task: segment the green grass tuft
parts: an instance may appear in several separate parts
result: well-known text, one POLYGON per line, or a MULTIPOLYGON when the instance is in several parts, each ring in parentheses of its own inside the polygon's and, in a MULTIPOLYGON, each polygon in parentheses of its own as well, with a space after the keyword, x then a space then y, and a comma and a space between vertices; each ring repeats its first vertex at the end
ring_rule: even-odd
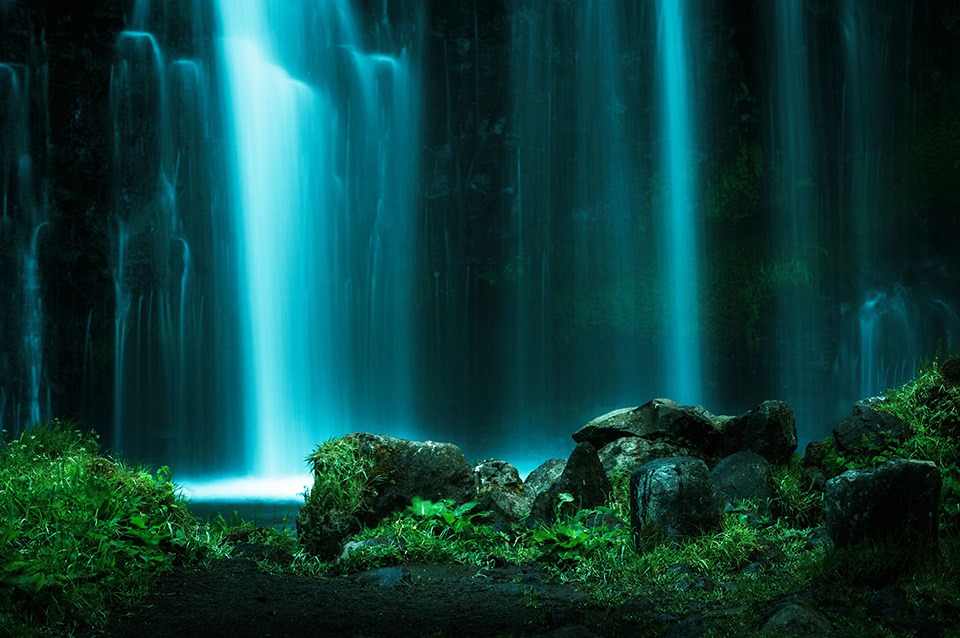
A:
POLYGON ((96 435, 81 433, 69 423, 56 421, 27 430, 20 438, 4 443, 0 452, 0 624, 16 635, 41 636, 72 632, 79 627, 103 624, 111 610, 137 600, 145 591, 149 577, 167 566, 194 560, 213 550, 219 540, 197 526, 165 467, 154 474, 142 468, 130 468, 115 460, 100 456, 96 435))

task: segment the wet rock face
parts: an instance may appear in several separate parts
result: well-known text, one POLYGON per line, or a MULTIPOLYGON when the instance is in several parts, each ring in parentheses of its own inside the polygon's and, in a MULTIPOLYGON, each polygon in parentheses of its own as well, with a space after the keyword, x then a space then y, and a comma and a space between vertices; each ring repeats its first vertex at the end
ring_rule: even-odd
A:
POLYGON ((662 458, 681 456, 694 456, 694 451, 685 447, 662 441, 652 441, 638 437, 622 437, 601 448, 598 453, 604 469, 608 475, 618 472, 624 472, 631 473, 645 463, 662 458))
POLYGON ((723 428, 723 450, 728 454, 744 450, 754 452, 762 456, 772 464, 785 463, 796 449, 798 442, 793 411, 786 402, 768 399, 755 408, 730 420, 723 428))
POLYGON ((481 488, 495 486, 501 486, 512 489, 522 494, 523 492, 523 483, 520 478, 519 473, 516 467, 508 462, 497 459, 487 459, 478 464, 474 469, 478 476, 481 488))
POLYGON ((721 521, 721 499, 704 461, 691 457, 673 457, 654 461, 640 467, 632 474, 630 488, 631 510, 631 526, 642 547, 662 539, 671 540, 693 535, 719 528, 721 521))
POLYGON ((939 499, 942 480, 939 470, 932 462, 896 458, 870 470, 851 470, 827 481, 824 499, 826 514, 826 532, 838 547, 848 546, 865 539, 895 538, 910 542, 937 542, 939 499))
POLYGON ((724 458, 711 470, 711 477, 718 490, 722 493, 726 500, 731 501, 754 499, 765 501, 773 496, 770 486, 771 478, 770 464, 763 456, 749 451, 742 451, 724 458))
POLYGON ((560 493, 567 493, 574 499, 570 502, 562 504, 561 511, 567 509, 569 513, 582 509, 587 509, 600 506, 604 504, 611 489, 611 485, 593 445, 588 442, 582 442, 577 445, 568 459, 561 475, 550 487, 538 493, 533 503, 530 516, 530 524, 535 525, 541 522, 551 522, 555 520, 560 493))

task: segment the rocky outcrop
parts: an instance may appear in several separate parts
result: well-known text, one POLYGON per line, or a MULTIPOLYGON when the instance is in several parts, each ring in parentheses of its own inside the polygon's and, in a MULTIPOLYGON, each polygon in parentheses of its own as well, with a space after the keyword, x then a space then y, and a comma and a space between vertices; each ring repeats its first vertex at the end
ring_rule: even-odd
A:
POLYGON ((653 441, 633 436, 635 437, 622 437, 604 446, 598 453, 599 457, 608 476, 618 472, 631 473, 645 463, 662 458, 681 456, 692 456, 696 453, 689 448, 662 441, 653 441))
POLYGON ((870 470, 853 470, 845 472, 827 482, 824 499, 827 533, 838 547, 850 546, 864 539, 892 538, 912 542, 936 542, 938 534, 939 501, 942 479, 939 471, 933 462, 903 459, 895 459, 870 470))
POLYGON ((509 526, 523 520, 530 514, 532 503, 522 495, 501 486, 495 486, 489 489, 482 490, 476 507, 473 512, 479 514, 477 522, 504 529, 509 526))
POLYGON ((640 546, 646 547, 662 539, 671 540, 719 528, 721 521, 721 500, 706 465, 702 460, 691 457, 673 457, 654 461, 640 467, 632 474, 630 483, 631 525, 640 546))
POLYGON ((552 485, 537 494, 533 503, 528 525, 533 526, 554 521, 558 512, 571 514, 577 510, 593 508, 604 504, 611 490, 611 485, 593 445, 588 442, 581 442, 575 448, 568 459, 561 475, 552 485), (572 498, 571 502, 560 503, 559 495, 564 493, 569 494, 572 498))
POLYGON ((740 451, 752 451, 764 457, 772 464, 785 463, 795 451, 798 442, 793 411, 788 404, 782 401, 770 400, 762 403, 753 409, 726 422, 723 427, 723 440, 722 449, 727 455, 740 451))
POLYGON ((723 495, 727 501, 750 500, 766 501, 772 497, 770 464, 763 456, 749 451, 742 451, 724 458, 711 470, 711 477, 716 487, 723 495))
POLYGON ((639 407, 616 410, 593 420, 576 432, 573 437, 576 442, 590 441, 598 449, 623 437, 640 437, 650 440, 660 440, 691 448, 709 455, 718 442, 721 434, 711 414, 700 406, 685 406, 668 399, 655 399, 639 407))

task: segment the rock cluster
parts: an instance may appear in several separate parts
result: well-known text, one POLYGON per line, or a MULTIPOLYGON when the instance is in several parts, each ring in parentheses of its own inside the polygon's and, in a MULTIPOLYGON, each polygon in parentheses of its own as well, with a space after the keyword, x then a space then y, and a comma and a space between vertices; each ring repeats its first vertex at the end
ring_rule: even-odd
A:
MULTIPOLYGON (((372 459, 376 496, 356 517, 369 526, 408 506, 415 495, 430 500, 477 501, 474 511, 487 524, 504 527, 525 521, 530 528, 553 522, 557 515, 604 505, 611 491, 611 475, 630 475, 631 526, 640 547, 718 529, 722 510, 744 500, 762 504, 773 502, 771 466, 787 462, 797 446, 797 436, 792 409, 783 401, 766 401, 738 416, 716 416, 699 406, 684 406, 668 399, 655 399, 641 406, 616 410, 592 420, 572 435, 577 444, 568 459, 549 459, 522 481, 517 468, 505 461, 491 458, 471 467, 457 445, 427 441, 411 441, 370 433, 350 434, 360 453, 372 459)), ((913 539, 936 540, 940 473, 933 463, 903 459, 891 461, 875 469, 844 473, 830 480, 824 463, 833 448, 849 455, 865 454, 903 439, 906 429, 901 420, 882 409, 882 396, 858 401, 849 417, 836 426, 833 437, 807 445, 801 478, 803 489, 824 493, 828 538, 838 545, 851 545, 863 539, 907 534, 913 539)), ((312 512, 302 516, 297 525, 309 531, 310 525, 325 525, 345 536, 355 531, 354 525, 324 519, 325 513, 312 512)))

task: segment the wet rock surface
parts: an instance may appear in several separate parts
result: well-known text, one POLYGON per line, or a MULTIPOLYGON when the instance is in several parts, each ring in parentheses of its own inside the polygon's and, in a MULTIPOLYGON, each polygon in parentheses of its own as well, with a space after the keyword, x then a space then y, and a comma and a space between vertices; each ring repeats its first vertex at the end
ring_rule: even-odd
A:
POLYGON ((630 489, 631 509, 631 525, 643 545, 662 539, 674 539, 695 535, 718 528, 721 521, 721 500, 704 461, 691 457, 674 457, 651 462, 636 470, 631 477, 630 489))
POLYGON ((715 484, 726 500, 731 502, 740 500, 753 499, 764 501, 772 497, 770 464, 763 456, 749 451, 742 451, 726 457, 717 463, 711 471, 711 477, 715 484))
POLYGON ((826 531, 838 547, 848 546, 865 539, 893 538, 915 542, 935 542, 938 536, 939 502, 942 479, 939 471, 933 462, 902 459, 896 459, 870 470, 847 471, 827 482, 824 499, 826 514, 826 531))

